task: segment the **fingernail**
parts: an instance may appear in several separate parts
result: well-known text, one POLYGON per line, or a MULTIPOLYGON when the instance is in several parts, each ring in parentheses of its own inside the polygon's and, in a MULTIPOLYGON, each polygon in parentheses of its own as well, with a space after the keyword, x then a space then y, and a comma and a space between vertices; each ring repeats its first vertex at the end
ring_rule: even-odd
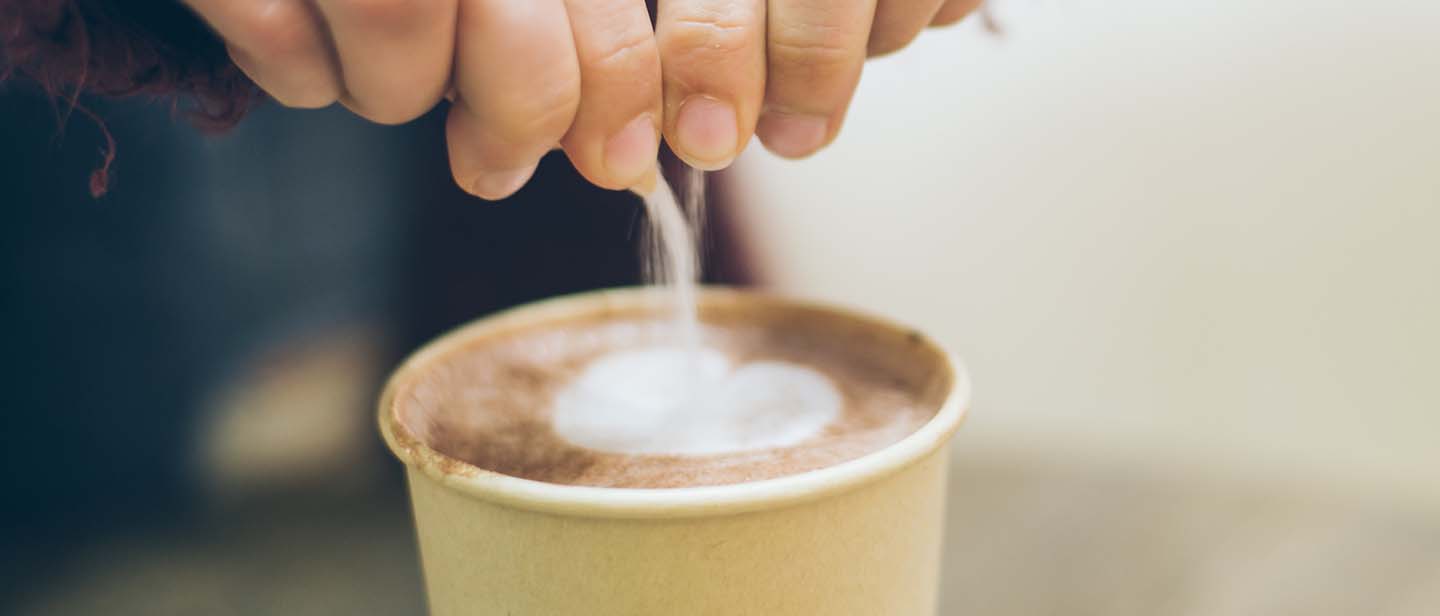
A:
POLYGON ((488 200, 498 200, 509 196, 522 187, 530 179, 539 163, 519 169, 505 171, 483 172, 471 183, 471 193, 488 200))
POLYGON ((734 157, 738 142, 738 122, 734 108, 727 103, 708 96, 693 96, 682 102, 676 122, 676 130, 679 149, 691 163, 706 169, 717 169, 728 165, 734 157))
POLYGON ((776 154, 784 157, 797 158, 811 154, 823 146, 828 134, 828 121, 823 117, 777 112, 764 112, 758 123, 756 133, 766 147, 776 154))
POLYGON ((647 113, 633 120, 620 131, 608 139, 604 147, 604 164, 614 179, 623 183, 633 182, 654 168, 657 159, 658 143, 658 134, 653 117, 647 113))

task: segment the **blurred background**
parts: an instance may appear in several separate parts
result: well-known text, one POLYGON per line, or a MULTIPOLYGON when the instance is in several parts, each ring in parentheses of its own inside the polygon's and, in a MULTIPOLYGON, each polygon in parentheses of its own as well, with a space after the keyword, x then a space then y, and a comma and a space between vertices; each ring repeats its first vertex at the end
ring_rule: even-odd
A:
MULTIPOLYGON (((1440 614, 1440 47, 1440 5, 1416 1, 1011 0, 993 5, 1002 35, 988 35, 977 21, 923 36, 910 51, 870 64, 840 141, 810 161, 783 162, 753 148, 732 171, 711 178, 711 281, 756 285, 866 308, 921 325, 967 357, 978 396, 955 446, 941 614, 1440 614)), ((259 110, 227 136, 203 137, 156 103, 89 101, 120 143, 112 193, 95 201, 84 183, 102 142, 93 125, 74 117, 59 132, 55 109, 34 91, 0 90, 0 315, 4 315, 4 507, 0 509, 0 612, 22 614, 422 614, 418 563, 399 470, 374 434, 371 404, 387 371, 408 351, 451 326, 528 299, 637 281, 638 204, 631 196, 587 187, 560 156, 548 159, 532 184, 506 203, 478 203, 451 187, 438 113, 402 127, 373 127, 340 111, 259 110)))

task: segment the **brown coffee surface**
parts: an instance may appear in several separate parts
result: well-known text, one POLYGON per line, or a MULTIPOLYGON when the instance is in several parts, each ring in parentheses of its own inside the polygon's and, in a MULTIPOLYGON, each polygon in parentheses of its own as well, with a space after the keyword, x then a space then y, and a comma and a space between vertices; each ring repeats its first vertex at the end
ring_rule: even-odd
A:
POLYGON ((448 348, 396 386, 393 411, 407 432, 436 451, 479 468, 516 477, 559 484, 635 488, 667 488, 732 484, 780 477, 828 467, 866 455, 903 439, 935 416, 950 382, 941 354, 918 334, 853 322, 823 309, 736 307, 702 309, 704 345, 727 354, 736 364, 764 359, 790 362, 821 372, 836 385, 845 403, 839 417, 815 436, 792 446, 712 455, 636 455, 593 450, 568 441, 553 430, 549 415, 553 398, 592 361, 608 353, 664 344, 673 336, 672 324, 653 313, 631 309, 552 319, 488 331, 448 348))

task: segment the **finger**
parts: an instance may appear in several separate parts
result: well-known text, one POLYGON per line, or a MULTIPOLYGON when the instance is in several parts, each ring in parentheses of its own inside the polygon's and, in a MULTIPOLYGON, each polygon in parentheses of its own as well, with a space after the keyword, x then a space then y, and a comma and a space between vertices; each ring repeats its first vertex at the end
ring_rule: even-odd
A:
POLYGON ((985 0, 948 0, 936 14, 933 19, 932 25, 939 26, 949 25, 958 22, 973 12, 983 4, 985 0))
POLYGON ((442 98, 451 72, 457 0, 317 0, 319 10, 325 19, 339 59, 344 91, 341 101, 359 115, 376 122, 394 124, 409 121, 429 110, 442 98))
POLYGON ((764 110, 756 133, 769 150, 782 156, 797 157, 809 155, 831 140, 842 122, 865 60, 870 18, 875 9, 874 0, 837 0, 821 3, 804 0, 773 0, 770 8, 768 53, 769 70, 764 110))
POLYGON ((573 123, 562 143, 576 168, 593 183, 609 189, 628 188, 645 179, 655 169, 659 140, 659 124, 662 117, 660 57, 645 5, 631 0, 566 0, 580 71, 580 103, 573 123))
POLYGON ((887 54, 900 50, 912 42, 919 33, 930 24, 945 0, 879 0, 871 30, 868 48, 870 55, 875 56, 887 54))
POLYGON ((580 94, 580 78, 573 38, 562 0, 461 0, 456 38, 457 45, 456 66, 457 104, 451 108, 446 128, 452 172, 462 188, 485 199, 506 198, 526 182, 542 156, 557 144, 572 124, 580 94))
POLYGON ((725 168, 743 148, 753 131, 764 95, 765 71, 765 0, 659 0, 656 30, 662 65, 664 97, 664 134, 671 147, 687 164, 702 169, 725 168))
POLYGON ((318 17, 305 0, 261 0, 242 2, 227 0, 187 0, 188 4, 224 39, 233 60, 256 84, 278 102, 285 106, 307 108, 323 107, 335 102, 341 93, 338 66, 333 60, 318 17))

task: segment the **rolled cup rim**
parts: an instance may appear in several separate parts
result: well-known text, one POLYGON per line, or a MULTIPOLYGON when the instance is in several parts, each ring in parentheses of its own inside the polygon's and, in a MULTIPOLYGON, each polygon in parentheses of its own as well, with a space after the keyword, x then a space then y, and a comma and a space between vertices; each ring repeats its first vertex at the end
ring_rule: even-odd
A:
MULTIPOLYGON (((657 292, 654 288, 634 287, 590 291, 552 298, 507 309, 466 323, 428 342, 403 361, 388 380, 379 400, 379 429, 390 451, 407 466, 419 470, 436 482, 463 495, 522 510, 585 517, 616 518, 672 518, 729 515, 796 505, 854 489, 895 474, 945 447, 967 415, 972 394, 968 372, 959 357, 926 336, 921 339, 943 359, 942 369, 949 371, 951 386, 934 416, 921 427, 895 443, 855 459, 819 469, 769 479, 725 485, 672 488, 624 488, 568 485, 521 478, 484 469, 434 450, 408 430, 398 418, 395 403, 397 392, 409 375, 457 345, 516 321, 542 320, 547 316, 571 315, 585 307, 652 305, 657 292)), ((798 308, 820 310, 893 331, 917 332, 890 320, 830 303, 792 298, 768 292, 709 286, 700 289, 700 301, 758 301, 798 308)))

